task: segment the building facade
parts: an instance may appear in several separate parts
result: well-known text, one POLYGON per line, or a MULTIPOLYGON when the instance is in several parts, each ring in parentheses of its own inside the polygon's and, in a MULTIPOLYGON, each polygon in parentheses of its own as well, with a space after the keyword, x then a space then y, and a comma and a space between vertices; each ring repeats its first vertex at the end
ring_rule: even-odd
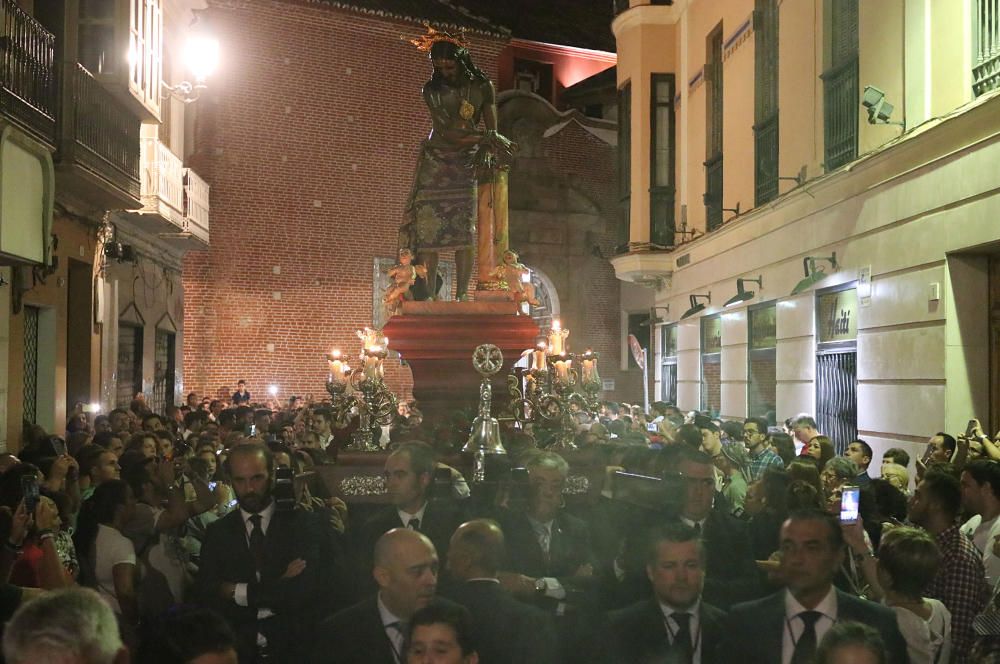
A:
POLYGON ((813 414, 841 448, 858 435, 878 450, 901 445, 921 453, 926 439, 937 431, 961 432, 974 416, 993 432, 1000 428, 1000 205, 992 165, 1000 155, 997 79, 996 0, 931 1, 763 0, 644 2, 620 2, 613 28, 617 41, 621 139, 619 197, 626 216, 628 243, 612 261, 619 279, 659 284, 648 304, 660 324, 654 329, 656 395, 685 409, 703 409, 728 419, 763 414, 779 421, 802 412, 813 414))
POLYGON ((0 65, 0 239, 0 277, 0 355, 5 370, 0 373, 0 445, 16 450, 25 428, 34 425, 61 436, 68 413, 78 401, 92 411, 126 406, 139 394, 153 405, 174 401, 181 375, 177 363, 182 342, 181 258, 186 251, 208 246, 208 185, 184 165, 183 155, 190 150, 190 106, 170 93, 170 87, 185 76, 182 47, 198 7, 188 3, 157 0, 87 4, 69 0, 4 0, 0 5, 0 27, 5 45, 0 65))

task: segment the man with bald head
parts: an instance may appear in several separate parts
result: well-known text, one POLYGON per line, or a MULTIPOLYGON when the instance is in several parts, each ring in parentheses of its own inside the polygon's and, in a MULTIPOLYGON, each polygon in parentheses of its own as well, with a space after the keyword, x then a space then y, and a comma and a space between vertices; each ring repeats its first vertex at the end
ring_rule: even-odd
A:
POLYGON ((332 662, 339 664, 399 664, 405 661, 404 643, 409 620, 415 611, 435 601, 438 573, 438 557, 433 544, 423 533, 407 528, 395 528, 382 535, 375 544, 372 574, 379 588, 376 595, 335 614, 324 622, 314 649, 312 661, 318 664, 332 662))
POLYGON ((558 643, 552 618, 542 610, 513 598, 500 587, 497 571, 504 557, 504 535, 497 523, 486 519, 479 519, 463 523, 452 536, 447 557, 447 570, 450 581, 442 591, 445 596, 468 608, 473 616, 480 664, 508 663, 513 664, 541 664, 558 661, 558 643))

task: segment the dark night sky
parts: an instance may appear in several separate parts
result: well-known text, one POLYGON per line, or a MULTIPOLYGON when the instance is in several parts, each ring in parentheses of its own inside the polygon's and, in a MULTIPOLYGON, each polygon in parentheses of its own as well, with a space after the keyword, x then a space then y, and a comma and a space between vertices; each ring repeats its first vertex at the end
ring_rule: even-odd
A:
POLYGON ((546 42, 610 51, 615 51, 614 39, 610 29, 610 24, 613 18, 613 0, 451 0, 452 4, 488 18, 492 21, 511 29, 514 37, 546 42))

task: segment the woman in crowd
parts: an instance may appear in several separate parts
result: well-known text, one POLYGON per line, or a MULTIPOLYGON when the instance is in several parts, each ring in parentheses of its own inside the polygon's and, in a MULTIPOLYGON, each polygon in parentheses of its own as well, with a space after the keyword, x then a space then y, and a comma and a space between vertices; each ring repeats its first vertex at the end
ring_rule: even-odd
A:
POLYGON ((773 451, 781 458, 786 468, 795 458, 795 446, 792 437, 782 432, 768 433, 768 443, 773 451))
POLYGON ((802 481, 814 487, 819 495, 823 493, 823 488, 816 460, 811 457, 800 457, 788 465, 787 468, 791 481, 802 481))
POLYGON ((81 581, 97 590, 116 613, 125 642, 134 644, 139 617, 136 587, 136 558, 134 544, 122 533, 124 525, 133 515, 136 503, 132 492, 127 483, 121 480, 111 480, 100 485, 82 507, 74 540, 81 564, 81 581))
POLYGON ((766 470, 762 478, 749 487, 745 503, 745 514, 750 515, 749 532, 755 560, 765 560, 775 551, 781 526, 787 516, 787 500, 789 485, 789 477, 786 471, 775 468, 766 470))
POLYGON ((817 459, 818 469, 822 472, 828 462, 836 456, 836 452, 832 441, 826 436, 821 435, 813 438, 808 444, 803 452, 803 456, 810 456, 817 459))
POLYGON ((749 454, 742 442, 726 444, 722 446, 720 455, 714 459, 716 466, 723 476, 723 486, 722 493, 731 505, 731 513, 736 516, 742 516, 748 489, 746 478, 747 468, 749 464, 749 454))
POLYGON ((156 435, 150 432, 139 431, 131 436, 126 447, 126 451, 136 450, 140 452, 148 458, 156 458, 158 453, 158 447, 156 435))

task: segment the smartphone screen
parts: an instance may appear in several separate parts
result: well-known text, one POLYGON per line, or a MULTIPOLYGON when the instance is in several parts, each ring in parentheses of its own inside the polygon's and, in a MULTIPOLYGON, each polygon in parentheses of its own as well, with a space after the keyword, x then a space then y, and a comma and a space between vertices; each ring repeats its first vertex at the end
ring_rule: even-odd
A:
POLYGON ((647 427, 647 431, 652 432, 656 432, 657 430, 657 424, 653 423, 650 423, 646 425, 647 427))
POLYGON ((217 486, 217 482, 213 481, 212 482, 208 482, 208 486, 209 490, 213 491, 215 490, 217 486))
POLYGON ((966 437, 972 437, 976 431, 978 423, 976 419, 970 419, 968 422, 966 431, 965 433, 966 437))
POLYGON ((54 436, 51 440, 51 444, 56 455, 57 456, 62 456, 67 454, 66 442, 62 439, 54 436))
POLYGON ((846 486, 842 489, 840 513, 840 521, 844 524, 855 524, 859 519, 859 500, 860 488, 856 486, 846 486))
POLYGON ((23 497, 26 511, 29 515, 33 515, 38 504, 40 495, 37 476, 29 474, 22 476, 21 481, 23 497))

